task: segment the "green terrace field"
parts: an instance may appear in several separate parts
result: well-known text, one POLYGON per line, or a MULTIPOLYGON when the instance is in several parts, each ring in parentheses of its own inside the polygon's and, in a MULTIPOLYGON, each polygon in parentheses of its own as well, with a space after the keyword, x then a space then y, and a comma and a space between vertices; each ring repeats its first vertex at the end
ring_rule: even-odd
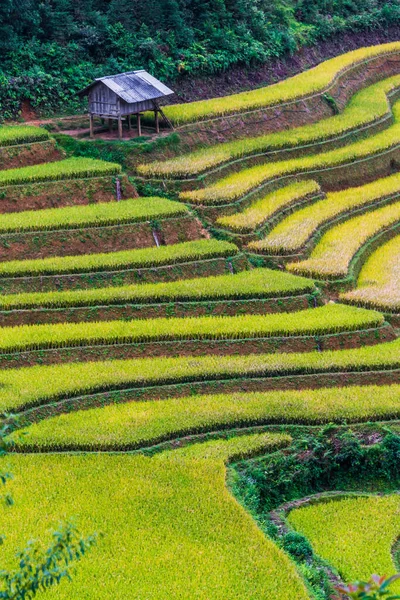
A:
POLYGON ((132 141, 88 140, 67 146, 40 128, 18 125, 0 128, 0 146, 11 146, 15 168, 0 168, 0 415, 6 434, 7 468, 13 476, 5 485, 15 504, 0 511, 0 534, 4 534, 2 570, 17 568, 16 552, 37 537, 46 545, 61 520, 74 519, 81 534, 100 533, 96 545, 78 565, 71 579, 45 593, 53 600, 126 600, 332 600, 336 583, 395 573, 397 565, 400 416, 400 100, 400 41, 346 53, 279 83, 230 96, 162 107, 176 129, 173 144, 161 119, 161 136, 150 133, 148 115, 143 122, 146 140, 132 141), (32 160, 28 146, 43 141, 52 147, 32 160), (75 156, 70 148, 77 148, 97 158, 75 156))
POLYGON ((283 161, 258 165, 228 176, 203 189, 184 192, 179 193, 181 199, 197 205, 222 205, 241 197, 263 184, 300 174, 318 172, 363 160, 389 151, 398 147, 398 142, 400 127, 400 101, 394 103, 393 110, 394 123, 384 131, 367 138, 327 152, 283 161))
POLYGON ((314 68, 274 85, 227 97, 170 106, 166 110, 167 117, 178 125, 181 125, 195 121, 245 111, 254 110, 258 108, 286 103, 311 95, 324 92, 339 74, 358 64, 383 54, 396 53, 400 49, 398 41, 390 44, 359 49, 324 62, 314 68))
POLYGON ((246 138, 220 144, 169 160, 138 165, 138 173, 147 176, 176 178, 194 176, 224 164, 244 157, 262 153, 273 154, 285 149, 308 148, 311 153, 314 146, 315 152, 321 147, 318 145, 333 138, 339 143, 344 143, 350 135, 360 129, 364 131, 368 127, 382 120, 391 118, 390 108, 388 104, 388 95, 393 94, 397 91, 400 85, 400 76, 394 76, 370 86, 354 95, 348 104, 343 113, 313 124, 253 138, 246 138))

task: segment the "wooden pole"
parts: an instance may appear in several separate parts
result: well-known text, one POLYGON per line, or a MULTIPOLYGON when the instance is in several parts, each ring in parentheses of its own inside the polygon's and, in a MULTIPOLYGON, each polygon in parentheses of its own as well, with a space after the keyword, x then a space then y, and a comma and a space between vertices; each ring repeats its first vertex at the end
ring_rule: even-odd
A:
POLYGON ((154 111, 155 115, 155 125, 156 133, 158 134, 160 132, 159 121, 159 113, 157 109, 154 111))
POLYGON ((140 138, 141 134, 141 114, 139 113, 137 113, 137 127, 138 135, 140 138))
POLYGON ((118 135, 119 139, 122 139, 122 122, 121 115, 119 115, 118 118, 118 135))
POLYGON ((90 138, 93 138, 94 136, 94 119, 93 114, 90 114, 90 138))

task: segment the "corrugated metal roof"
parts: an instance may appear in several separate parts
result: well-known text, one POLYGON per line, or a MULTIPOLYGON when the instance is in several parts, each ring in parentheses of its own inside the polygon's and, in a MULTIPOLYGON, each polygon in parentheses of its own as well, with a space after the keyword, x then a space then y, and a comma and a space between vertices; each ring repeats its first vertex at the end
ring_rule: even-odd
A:
POLYGON ((130 72, 99 78, 79 93, 79 95, 85 95, 96 82, 101 81, 127 103, 132 103, 159 98, 173 94, 173 91, 144 70, 139 70, 130 72))

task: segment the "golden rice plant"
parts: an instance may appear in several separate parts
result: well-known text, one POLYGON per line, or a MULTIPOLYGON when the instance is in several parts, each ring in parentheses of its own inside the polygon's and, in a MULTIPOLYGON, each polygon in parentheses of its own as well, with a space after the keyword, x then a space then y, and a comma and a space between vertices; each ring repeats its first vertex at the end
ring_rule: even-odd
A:
POLYGON ((259 298, 272 298, 296 295, 315 292, 316 288, 312 280, 295 276, 291 274, 265 268, 261 268, 230 274, 196 278, 150 284, 130 285, 90 289, 13 294, 0 296, 0 310, 11 310, 15 309, 72 307, 132 303, 140 304, 231 299, 235 300, 259 298))
POLYGON ((38 183, 42 182, 81 178, 98 177, 117 174, 121 172, 121 166, 118 164, 95 159, 78 157, 73 157, 64 160, 5 170, 0 171, 0 187, 3 186, 28 183, 38 183))
POLYGON ((318 183, 311 180, 296 182, 272 192, 269 193, 259 200, 256 201, 242 212, 217 218, 217 224, 232 230, 232 231, 244 233, 253 231, 262 225, 281 210, 320 193, 321 189, 318 183))
POLYGON ((314 123, 291 129, 254 137, 249 137, 223 143, 170 159, 139 165, 137 169, 139 173, 146 176, 165 177, 184 177, 195 176, 208 170, 237 159, 259 153, 278 152, 283 149, 287 149, 320 143, 333 138, 347 136, 352 131, 368 126, 390 114, 387 97, 388 94, 399 87, 400 77, 396 75, 367 87, 354 95, 345 109, 341 114, 314 123))
POLYGON ((0 275, 7 276, 17 276, 70 273, 92 272, 110 269, 115 270, 127 268, 147 268, 186 262, 209 259, 216 257, 227 257, 237 255, 238 249, 233 243, 211 239, 201 239, 166 246, 137 249, 114 252, 60 257, 6 261, 0 263, 0 275))
POLYGON ((19 145, 45 141, 49 139, 49 133, 44 129, 33 126, 20 125, 16 126, 0 126, 0 147, 4 146, 19 145))
MULTIPOLYGON (((400 499, 397 494, 385 496, 364 496, 335 499, 306 506, 291 511, 287 520, 295 529, 308 538, 317 554, 335 568, 344 581, 367 580, 375 573, 382 573, 389 577, 397 572, 392 556, 392 548, 399 535, 399 521, 400 499)), ((393 586, 393 591, 400 591, 399 582, 393 586)))
POLYGON ((355 304, 368 306, 391 312, 400 312, 400 235, 382 245, 368 258, 359 275, 356 289, 340 295, 342 299, 355 304))
POLYGON ((296 158, 279 162, 266 163, 248 168, 228 176, 202 189, 180 192, 181 199, 194 204, 207 205, 223 205, 243 196, 247 193, 263 184, 285 177, 326 168, 331 168, 363 159, 379 154, 399 146, 400 126, 400 100, 393 105, 394 123, 389 128, 370 137, 336 149, 323 153, 296 158))
POLYGON ((176 202, 163 198, 151 197, 122 200, 118 202, 106 202, 46 209, 0 214, 0 233, 65 229, 102 226, 122 223, 147 221, 153 219, 160 219, 184 215, 189 211, 181 202, 176 202))
POLYGON ((230 340, 332 334, 345 331, 353 331, 377 327, 383 324, 384 318, 379 312, 340 304, 332 304, 290 313, 276 313, 264 315, 213 316, 186 318, 166 318, 126 321, 108 321, 83 323, 66 323, 35 325, 25 325, 0 328, 0 351, 4 353, 18 351, 93 345, 200 340, 230 340))
POLYGON ((330 86, 338 75, 358 64, 376 57, 396 53, 400 50, 400 42, 391 43, 363 48, 339 56, 323 62, 318 66, 270 86, 229 96, 182 104, 177 104, 165 107, 166 116, 176 124, 179 125, 218 116, 256 109, 286 102, 290 102, 310 95, 320 93, 330 86))
POLYGON ((135 388, 192 382, 213 381, 257 377, 265 377, 306 374, 314 374, 317 379, 319 373, 369 372, 400 369, 400 338, 390 342, 350 349, 320 352, 316 351, 297 353, 223 356, 211 355, 116 360, 50 365, 0 370, 0 412, 18 411, 29 407, 54 402, 61 398, 74 397, 103 391, 128 387, 135 388))
POLYGON ((400 202, 396 202, 350 219, 329 229, 322 237, 311 253, 310 257, 303 261, 288 263, 287 269, 295 273, 311 276, 318 278, 345 278, 348 274, 351 262, 356 253, 372 238, 380 232, 400 222, 400 202))
POLYGON ((336 192, 328 193, 324 199, 298 210, 286 217, 269 232, 264 239, 249 243, 248 247, 257 251, 263 251, 273 254, 279 254, 294 253, 300 251, 310 238, 317 233, 320 227, 339 216, 344 215, 350 211, 368 206, 386 199, 395 198, 400 195, 400 174, 396 173, 388 177, 380 179, 359 187, 349 188, 336 192))

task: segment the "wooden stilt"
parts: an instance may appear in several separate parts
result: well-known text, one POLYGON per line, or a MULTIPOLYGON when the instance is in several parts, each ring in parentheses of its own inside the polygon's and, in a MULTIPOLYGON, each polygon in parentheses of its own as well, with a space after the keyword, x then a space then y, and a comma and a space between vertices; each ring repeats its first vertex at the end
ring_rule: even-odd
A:
POLYGON ((159 122, 159 114, 158 110, 156 110, 154 111, 155 115, 155 128, 157 135, 160 131, 159 122))
POLYGON ((94 136, 94 119, 93 114, 90 114, 90 138, 93 138, 94 136))
POLYGON ((141 114, 139 113, 137 113, 137 127, 138 135, 140 138, 141 134, 141 114))
POLYGON ((122 139, 122 120, 120 114, 118 117, 118 135, 119 139, 122 139))
POLYGON ((108 129, 110 133, 112 130, 112 124, 113 126, 112 120, 110 117, 108 120, 108 129))

